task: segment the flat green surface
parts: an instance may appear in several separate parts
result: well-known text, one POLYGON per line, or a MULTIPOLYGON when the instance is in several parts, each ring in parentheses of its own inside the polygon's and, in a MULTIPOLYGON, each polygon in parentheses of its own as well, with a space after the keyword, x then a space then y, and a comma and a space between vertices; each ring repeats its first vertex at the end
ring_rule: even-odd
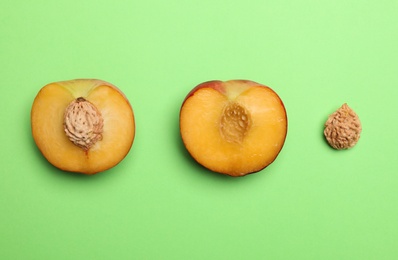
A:
POLYGON ((212 0, 178 1, 93 1, 37 1, 3 0, 0 4, 0 71, 1 75, 0 130, 0 259, 296 259, 398 259, 398 141, 397 137, 398 57, 398 2, 394 0, 348 1, 344 0, 326 1, 218 1, 212 0), (212 79, 226 80, 235 78, 252 80, 271 86, 284 101, 289 117, 289 130, 285 146, 276 161, 263 171, 243 178, 232 178, 211 173, 199 166, 189 157, 180 140, 178 125, 180 106, 186 94, 198 83, 212 79), (76 78, 98 78, 111 82, 120 88, 130 100, 136 116, 137 135, 132 150, 121 164, 111 170, 89 177, 66 173, 54 168, 43 158, 35 145, 30 132, 30 107, 39 89, 47 83, 76 78), (335 151, 326 144, 322 136, 323 124, 327 116, 344 103, 348 103, 359 115, 363 125, 362 139, 352 150, 335 151))

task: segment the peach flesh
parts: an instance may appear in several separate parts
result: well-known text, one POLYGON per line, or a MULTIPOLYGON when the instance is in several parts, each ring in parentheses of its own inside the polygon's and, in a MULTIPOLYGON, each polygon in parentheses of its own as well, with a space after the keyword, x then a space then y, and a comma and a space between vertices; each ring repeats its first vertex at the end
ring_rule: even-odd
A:
POLYGON ((46 85, 38 93, 32 105, 31 118, 32 135, 39 149, 45 158, 57 168, 67 171, 88 174, 93 174, 104 171, 113 167, 119 163, 127 154, 131 148, 135 134, 135 127, 134 114, 131 106, 126 97, 118 88, 111 84, 104 81, 92 79, 79 79, 69 81, 57 82, 46 85), (63 125, 65 110, 72 101, 82 97, 92 103, 101 113, 103 120, 103 130, 101 139, 97 142, 88 150, 81 148, 70 141, 65 133, 63 125))
POLYGON ((183 142, 189 153, 199 164, 212 171, 233 176, 242 176, 262 170, 274 161, 283 147, 287 132, 287 117, 285 108, 279 96, 270 88, 252 81, 244 80, 231 80, 226 82, 218 81, 211 81, 200 84, 190 91, 183 102, 180 113, 180 131, 183 142))

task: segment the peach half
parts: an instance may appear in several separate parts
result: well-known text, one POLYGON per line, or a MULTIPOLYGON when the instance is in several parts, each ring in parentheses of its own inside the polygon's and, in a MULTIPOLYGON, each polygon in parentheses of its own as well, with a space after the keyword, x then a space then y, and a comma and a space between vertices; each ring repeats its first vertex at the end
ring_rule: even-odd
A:
POLYGON ((244 80, 231 80, 229 81, 211 81, 200 84, 190 91, 183 102, 180 112, 180 133, 184 144, 189 153, 199 164, 212 171, 236 177, 242 176, 262 170, 274 161, 283 147, 287 133, 287 114, 283 103, 277 94, 269 87, 252 81, 244 80))
POLYGON ((34 141, 45 158, 53 165, 61 170, 86 174, 93 174, 104 171, 113 167, 123 160, 128 153, 133 143, 135 134, 135 127, 134 114, 131 106, 125 95, 115 86, 102 80, 90 79, 77 79, 52 83, 45 86, 41 89, 34 100, 31 111, 31 125, 34 141))

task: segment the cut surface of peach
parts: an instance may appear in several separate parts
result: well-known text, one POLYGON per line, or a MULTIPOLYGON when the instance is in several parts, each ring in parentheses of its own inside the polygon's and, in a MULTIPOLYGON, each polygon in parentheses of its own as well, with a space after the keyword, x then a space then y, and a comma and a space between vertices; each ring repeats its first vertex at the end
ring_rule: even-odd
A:
POLYGON ((274 161, 284 145, 287 132, 287 117, 284 105, 278 95, 270 88, 252 81, 244 80, 232 80, 228 81, 211 81, 203 83, 197 86, 188 94, 183 103, 180 112, 180 131, 183 142, 190 155, 200 164, 212 171, 233 176, 242 176, 262 170, 274 161))
POLYGON ((118 164, 128 153, 133 143, 135 134, 135 127, 134 114, 131 106, 125 95, 115 86, 105 81, 93 79, 77 79, 52 83, 45 86, 39 91, 33 103, 31 113, 31 125, 34 141, 45 158, 56 167, 66 171, 90 174, 101 172, 111 168, 118 164))

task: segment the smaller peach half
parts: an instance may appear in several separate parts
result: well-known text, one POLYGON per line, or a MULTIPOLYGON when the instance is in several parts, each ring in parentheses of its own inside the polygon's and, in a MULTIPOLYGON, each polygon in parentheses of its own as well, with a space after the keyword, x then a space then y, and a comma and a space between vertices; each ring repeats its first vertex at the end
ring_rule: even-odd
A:
POLYGON ((184 145, 191 156, 200 164, 211 171, 236 177, 258 172, 272 163, 281 151, 287 135, 287 115, 283 102, 272 89, 264 85, 248 80, 240 80, 220 81, 216 80, 202 83, 191 90, 184 100, 180 110, 180 132, 184 145))
POLYGON ((133 110, 126 96, 115 86, 105 81, 94 79, 78 79, 51 83, 41 89, 34 100, 31 111, 31 126, 33 138, 37 146, 45 158, 53 165, 61 170, 86 174, 93 174, 107 170, 115 166, 125 158, 132 146, 135 134, 135 123, 133 110))

